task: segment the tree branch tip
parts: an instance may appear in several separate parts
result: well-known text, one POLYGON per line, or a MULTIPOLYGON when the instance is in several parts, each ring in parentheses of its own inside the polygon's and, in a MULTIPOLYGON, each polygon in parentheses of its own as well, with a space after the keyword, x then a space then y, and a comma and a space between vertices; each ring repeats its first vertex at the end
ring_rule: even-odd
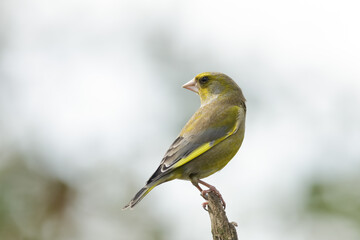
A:
POLYGON ((238 227, 238 224, 236 222, 233 221, 229 223, 231 224, 235 227, 238 227))

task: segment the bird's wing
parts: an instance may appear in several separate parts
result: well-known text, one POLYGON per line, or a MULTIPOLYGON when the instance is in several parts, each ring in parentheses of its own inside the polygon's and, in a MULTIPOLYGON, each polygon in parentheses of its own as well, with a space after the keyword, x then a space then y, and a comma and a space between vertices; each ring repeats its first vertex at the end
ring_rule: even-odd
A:
POLYGON ((177 137, 168 150, 161 162, 159 167, 149 180, 148 183, 155 180, 176 168, 180 167, 195 158, 207 151, 237 131, 243 118, 239 116, 244 113, 239 106, 232 106, 209 118, 203 118, 200 116, 200 120, 192 121, 194 119, 199 119, 196 115, 192 118, 184 128, 185 129, 191 129, 177 137))

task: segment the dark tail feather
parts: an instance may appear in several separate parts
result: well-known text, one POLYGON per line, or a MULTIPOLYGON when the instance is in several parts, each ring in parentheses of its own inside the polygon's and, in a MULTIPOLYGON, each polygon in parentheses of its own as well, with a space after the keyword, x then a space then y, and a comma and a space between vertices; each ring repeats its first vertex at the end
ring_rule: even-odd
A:
POLYGON ((141 189, 134 197, 122 210, 125 210, 129 208, 131 209, 132 208, 142 200, 157 184, 153 184, 150 186, 147 185, 141 189))

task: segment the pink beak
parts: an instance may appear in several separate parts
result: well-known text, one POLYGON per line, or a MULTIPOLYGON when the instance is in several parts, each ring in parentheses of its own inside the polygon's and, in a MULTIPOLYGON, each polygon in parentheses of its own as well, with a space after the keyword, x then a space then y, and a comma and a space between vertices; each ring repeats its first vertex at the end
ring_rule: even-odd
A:
POLYGON ((191 80, 182 86, 182 87, 187 89, 196 93, 198 93, 199 90, 197 86, 196 87, 196 83, 195 78, 191 80))

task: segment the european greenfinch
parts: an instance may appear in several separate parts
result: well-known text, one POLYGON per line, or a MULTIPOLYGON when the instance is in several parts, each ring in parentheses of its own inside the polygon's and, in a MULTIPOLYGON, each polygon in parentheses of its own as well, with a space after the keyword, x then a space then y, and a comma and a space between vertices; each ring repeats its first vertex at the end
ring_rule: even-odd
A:
POLYGON ((244 139, 246 108, 245 104, 246 100, 239 86, 228 76, 222 73, 212 72, 205 72, 198 75, 182 87, 199 94, 201 102, 201 106, 190 119, 170 147, 161 161, 160 165, 144 186, 123 209, 132 208, 137 204, 155 187, 165 182, 175 179, 189 180, 201 193, 204 198, 207 192, 213 191, 219 195, 225 208, 225 203, 222 199, 220 194, 215 187, 201 180, 202 179, 222 169, 235 155, 239 149, 244 139), (199 184, 206 186, 208 190, 203 190, 199 184))

